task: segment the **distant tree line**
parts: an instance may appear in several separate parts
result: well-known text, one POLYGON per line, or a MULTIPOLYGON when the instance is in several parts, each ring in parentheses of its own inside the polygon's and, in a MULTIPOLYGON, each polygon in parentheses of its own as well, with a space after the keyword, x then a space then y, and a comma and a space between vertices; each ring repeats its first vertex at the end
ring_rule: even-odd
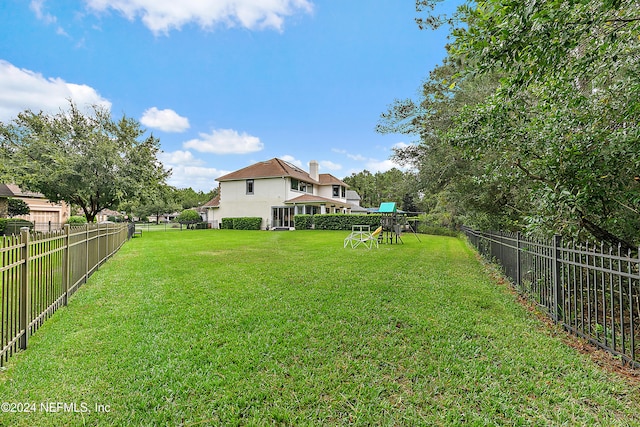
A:
POLYGON ((357 173, 353 173, 342 180, 349 185, 350 189, 356 191, 361 199, 359 204, 363 207, 379 207, 380 203, 385 202, 396 202, 399 209, 407 211, 416 212, 420 210, 420 198, 417 192, 418 184, 415 174, 410 172, 404 172, 396 168, 383 172, 377 172, 374 174, 367 170, 357 173))
POLYGON ((380 133, 399 133, 416 136, 416 144, 396 151, 393 159, 417 170, 418 191, 431 201, 430 209, 474 227, 521 231, 536 235, 559 233, 574 238, 594 238, 627 248, 636 247, 640 241, 640 62, 640 3, 634 0, 599 0, 501 1, 465 2, 452 16, 437 15, 437 0, 417 0, 416 5, 421 14, 417 21, 421 28, 450 27, 451 35, 447 58, 429 74, 417 99, 396 100, 381 116, 377 129, 380 133))

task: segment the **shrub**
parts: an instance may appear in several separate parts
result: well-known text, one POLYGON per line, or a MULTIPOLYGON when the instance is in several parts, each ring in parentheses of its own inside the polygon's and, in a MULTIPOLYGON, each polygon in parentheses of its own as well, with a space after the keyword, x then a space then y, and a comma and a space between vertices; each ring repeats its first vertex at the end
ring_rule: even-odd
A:
POLYGON ((261 230, 262 218, 260 217, 238 217, 236 218, 222 218, 222 226, 221 228, 225 229, 248 230, 261 230))
POLYGON ((372 228, 376 228, 380 226, 381 216, 380 214, 326 214, 322 215, 314 215, 313 220, 315 225, 315 229, 332 230, 351 230, 353 225, 368 225, 372 228))
POLYGON ((87 221, 85 217, 83 216, 70 216, 67 221, 67 224, 72 225, 82 225, 87 224, 87 221))
POLYGON ((16 235, 20 234, 20 229, 23 227, 27 227, 32 230, 34 228, 34 224, 29 221, 21 219, 5 219, 3 234, 8 236, 12 235, 16 235))
POLYGON ((176 219, 177 222, 190 224, 202 222, 201 216, 200 215, 197 211, 190 209, 186 209, 185 211, 184 209, 176 219))
POLYGON ((3 235, 4 233, 5 228, 6 230, 6 225, 8 221, 8 219, 2 218, 0 218, 0 235, 3 235))
POLYGON ((294 218, 295 228, 299 230, 308 229, 309 229, 313 228, 314 220, 313 222, 313 217, 312 215, 304 214, 298 214, 300 215, 295 215, 294 218))
POLYGON ((440 226, 436 226, 424 224, 419 224, 417 232, 423 234, 436 235, 456 237, 460 233, 456 230, 452 230, 452 229, 440 226))

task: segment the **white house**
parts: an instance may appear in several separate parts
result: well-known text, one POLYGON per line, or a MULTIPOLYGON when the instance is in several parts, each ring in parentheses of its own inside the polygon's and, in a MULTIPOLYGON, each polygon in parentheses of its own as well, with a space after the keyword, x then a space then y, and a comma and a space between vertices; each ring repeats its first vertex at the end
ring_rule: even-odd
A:
POLYGON ((219 195, 203 206, 207 212, 207 220, 213 228, 218 228, 223 218, 248 217, 262 217, 261 229, 294 228, 294 215, 305 214, 350 213, 352 206, 347 200, 347 184, 330 174, 318 174, 318 161, 310 161, 309 172, 278 158, 257 163, 215 179, 219 182, 219 195))

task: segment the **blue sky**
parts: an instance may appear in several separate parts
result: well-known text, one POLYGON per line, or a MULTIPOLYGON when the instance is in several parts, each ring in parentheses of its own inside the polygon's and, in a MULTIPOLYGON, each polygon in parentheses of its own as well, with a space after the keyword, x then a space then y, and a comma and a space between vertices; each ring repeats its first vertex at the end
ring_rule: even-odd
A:
MULTIPOLYGON (((414 0, 57 0, 3 0, 0 4, 0 121, 7 122, 24 109, 58 113, 70 97, 81 109, 96 104, 110 108, 115 119, 125 114, 140 121, 146 129, 161 140, 161 161, 174 172, 168 182, 177 187, 208 191, 217 185, 215 178, 250 164, 278 156, 308 170, 309 160, 319 160, 321 173, 330 173, 340 178, 366 169, 372 172, 384 171, 394 166, 389 160, 394 145, 414 142, 404 135, 378 135, 374 129, 379 117, 395 99, 416 97, 423 79, 445 56, 446 31, 420 31, 414 21, 417 16, 414 0)), ((461 1, 446 1, 441 11, 450 10, 461 1)))

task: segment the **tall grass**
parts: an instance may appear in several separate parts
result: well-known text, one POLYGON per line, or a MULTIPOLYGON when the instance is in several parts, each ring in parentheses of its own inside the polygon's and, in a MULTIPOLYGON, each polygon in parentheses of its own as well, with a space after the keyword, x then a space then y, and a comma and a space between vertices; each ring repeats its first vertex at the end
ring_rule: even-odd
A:
POLYGON ((637 388, 603 371, 570 347, 517 303, 509 290, 492 282, 463 240, 453 238, 404 235, 402 245, 381 245, 379 249, 343 248, 345 232, 317 231, 269 232, 222 230, 191 230, 180 233, 150 233, 130 241, 57 313, 31 338, 29 350, 14 357, 0 376, 0 401, 37 404, 34 413, 0 413, 0 425, 34 426, 83 425, 391 425, 640 425, 640 395, 637 388))

